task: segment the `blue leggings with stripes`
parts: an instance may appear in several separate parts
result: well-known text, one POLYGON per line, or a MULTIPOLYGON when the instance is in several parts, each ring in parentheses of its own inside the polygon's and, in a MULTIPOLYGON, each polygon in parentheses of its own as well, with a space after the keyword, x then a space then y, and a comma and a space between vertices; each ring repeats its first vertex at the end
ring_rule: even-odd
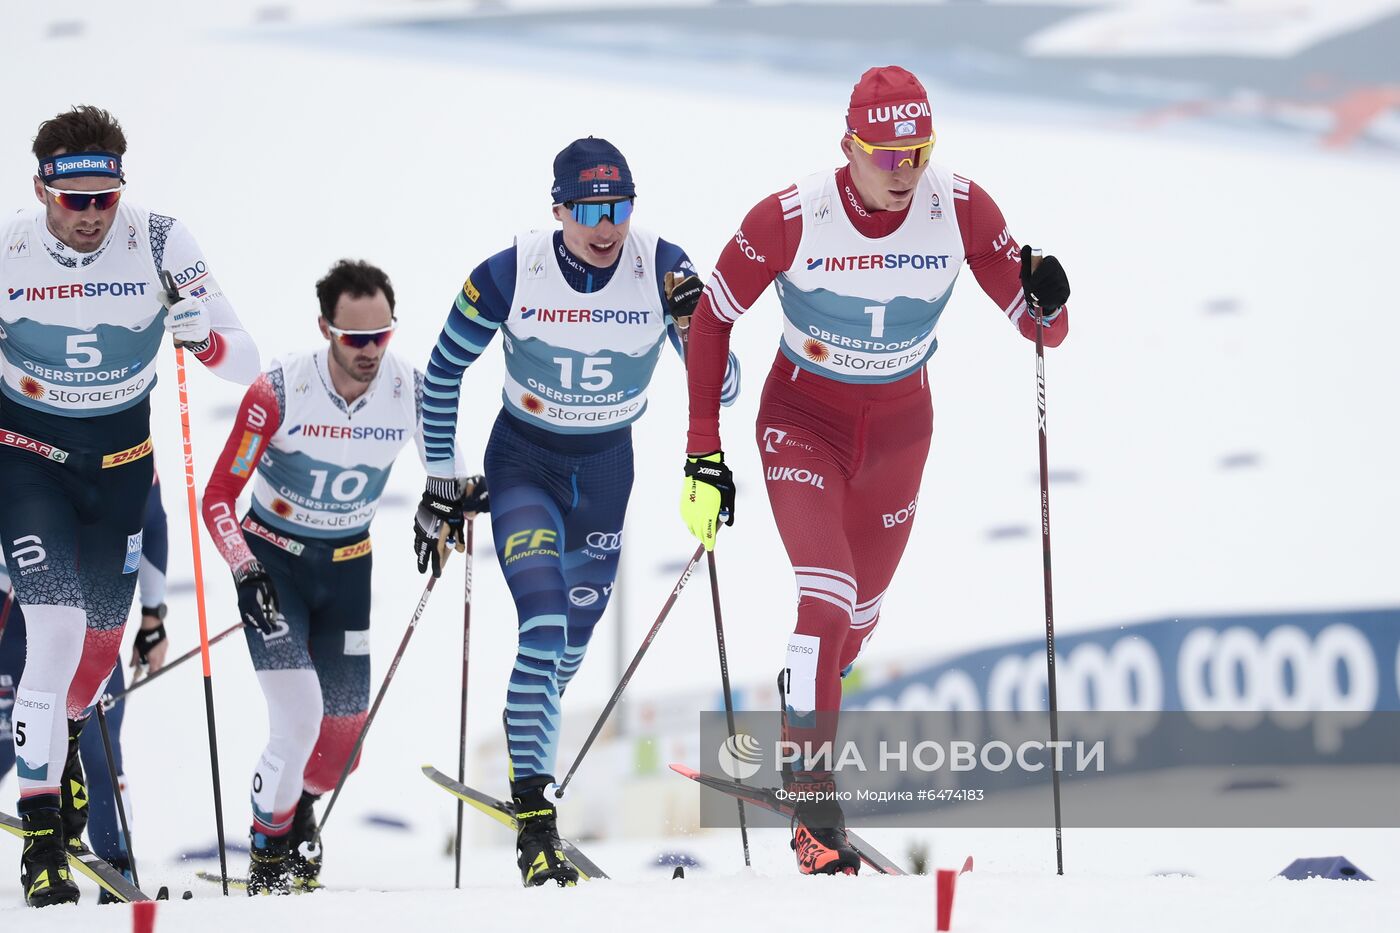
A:
POLYGON ((630 426, 599 434, 557 434, 524 422, 503 410, 495 423, 483 462, 491 497, 491 523, 496 553, 518 612, 519 648, 510 680, 504 717, 513 781, 539 783, 553 779, 560 724, 560 699, 582 660, 592 633, 607 605, 617 571, 623 523, 634 478, 630 426))

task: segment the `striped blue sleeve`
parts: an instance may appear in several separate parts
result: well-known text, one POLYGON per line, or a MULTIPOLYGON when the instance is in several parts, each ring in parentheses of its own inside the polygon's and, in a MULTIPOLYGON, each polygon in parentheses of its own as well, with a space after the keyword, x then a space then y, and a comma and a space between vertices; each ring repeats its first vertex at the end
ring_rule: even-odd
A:
POLYGON ((484 351, 500 327, 508 318, 510 296, 514 293, 516 250, 512 247, 479 264, 465 281, 456 298, 430 357, 423 382, 422 419, 424 445, 429 476, 454 476, 455 439, 461 383, 464 372, 484 351))
MULTIPOLYGON (((668 305, 665 287, 665 277, 668 272, 674 272, 677 276, 698 275, 695 267, 682 248, 658 237, 656 261, 657 284, 663 307, 668 305)), ((728 407, 737 400, 740 389, 740 368, 738 359, 732 351, 728 355, 728 360, 721 392, 721 406, 728 407)), ((668 338, 681 359, 685 359, 684 347, 676 327, 668 316, 668 338)))

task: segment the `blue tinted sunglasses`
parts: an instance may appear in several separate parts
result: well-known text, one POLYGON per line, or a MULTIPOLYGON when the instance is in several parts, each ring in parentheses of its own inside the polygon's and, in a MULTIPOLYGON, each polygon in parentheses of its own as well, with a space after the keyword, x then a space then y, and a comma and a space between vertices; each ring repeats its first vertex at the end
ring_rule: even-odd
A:
POLYGON ((629 219, 633 209, 633 200, 628 198, 619 200, 595 202, 572 201, 566 202, 562 205, 569 209, 577 222, 588 227, 596 227, 602 219, 607 218, 614 225, 620 225, 629 219))

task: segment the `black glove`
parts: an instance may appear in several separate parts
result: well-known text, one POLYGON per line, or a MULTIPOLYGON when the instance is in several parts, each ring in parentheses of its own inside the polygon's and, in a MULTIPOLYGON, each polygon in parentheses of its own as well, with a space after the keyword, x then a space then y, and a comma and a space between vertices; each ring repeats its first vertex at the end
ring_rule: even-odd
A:
POLYGON ((678 278, 673 272, 666 275, 666 292, 669 312, 672 318, 688 318, 693 314, 699 302, 704 289, 704 284, 698 276, 693 274, 678 278))
POLYGON ((490 509, 489 493, 484 475, 479 474, 466 477, 462 484, 466 490, 460 501, 461 511, 466 515, 489 513, 490 509))
POLYGON ((1057 258, 1052 255, 1043 257, 1032 273, 1032 248, 1025 244, 1021 248, 1021 281, 1028 300, 1033 303, 1040 314, 1051 315, 1066 304, 1070 296, 1070 287, 1065 271, 1057 258))
POLYGON ((245 623, 256 628, 265 636, 272 636, 278 629, 278 624, 281 620, 277 595, 272 581, 263 565, 258 560, 252 560, 233 573, 237 592, 240 613, 245 623))
POLYGON ((424 573, 431 567, 433 577, 440 577, 442 564, 445 560, 448 545, 460 551, 465 549, 463 530, 465 519, 462 495, 456 478, 429 477, 415 517, 415 535, 414 546, 418 573, 424 573))
MULTIPOLYGON (((138 629, 134 639, 134 648, 138 656, 140 664, 144 666, 149 664, 148 658, 150 651, 166 640, 167 635, 163 622, 153 629, 138 629)), ((160 607, 151 608, 143 607, 142 615, 154 615, 163 618, 165 607, 162 603, 160 607)))

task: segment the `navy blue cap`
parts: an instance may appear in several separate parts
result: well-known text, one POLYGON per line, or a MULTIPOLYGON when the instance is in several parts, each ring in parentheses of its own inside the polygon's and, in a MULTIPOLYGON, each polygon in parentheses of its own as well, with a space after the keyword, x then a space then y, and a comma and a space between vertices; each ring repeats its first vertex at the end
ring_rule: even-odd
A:
POLYGON ((630 170, 624 157, 618 149, 606 140, 590 136, 573 142, 558 154, 553 162, 554 180, 551 195, 555 204, 599 196, 635 197, 635 188, 630 170))

